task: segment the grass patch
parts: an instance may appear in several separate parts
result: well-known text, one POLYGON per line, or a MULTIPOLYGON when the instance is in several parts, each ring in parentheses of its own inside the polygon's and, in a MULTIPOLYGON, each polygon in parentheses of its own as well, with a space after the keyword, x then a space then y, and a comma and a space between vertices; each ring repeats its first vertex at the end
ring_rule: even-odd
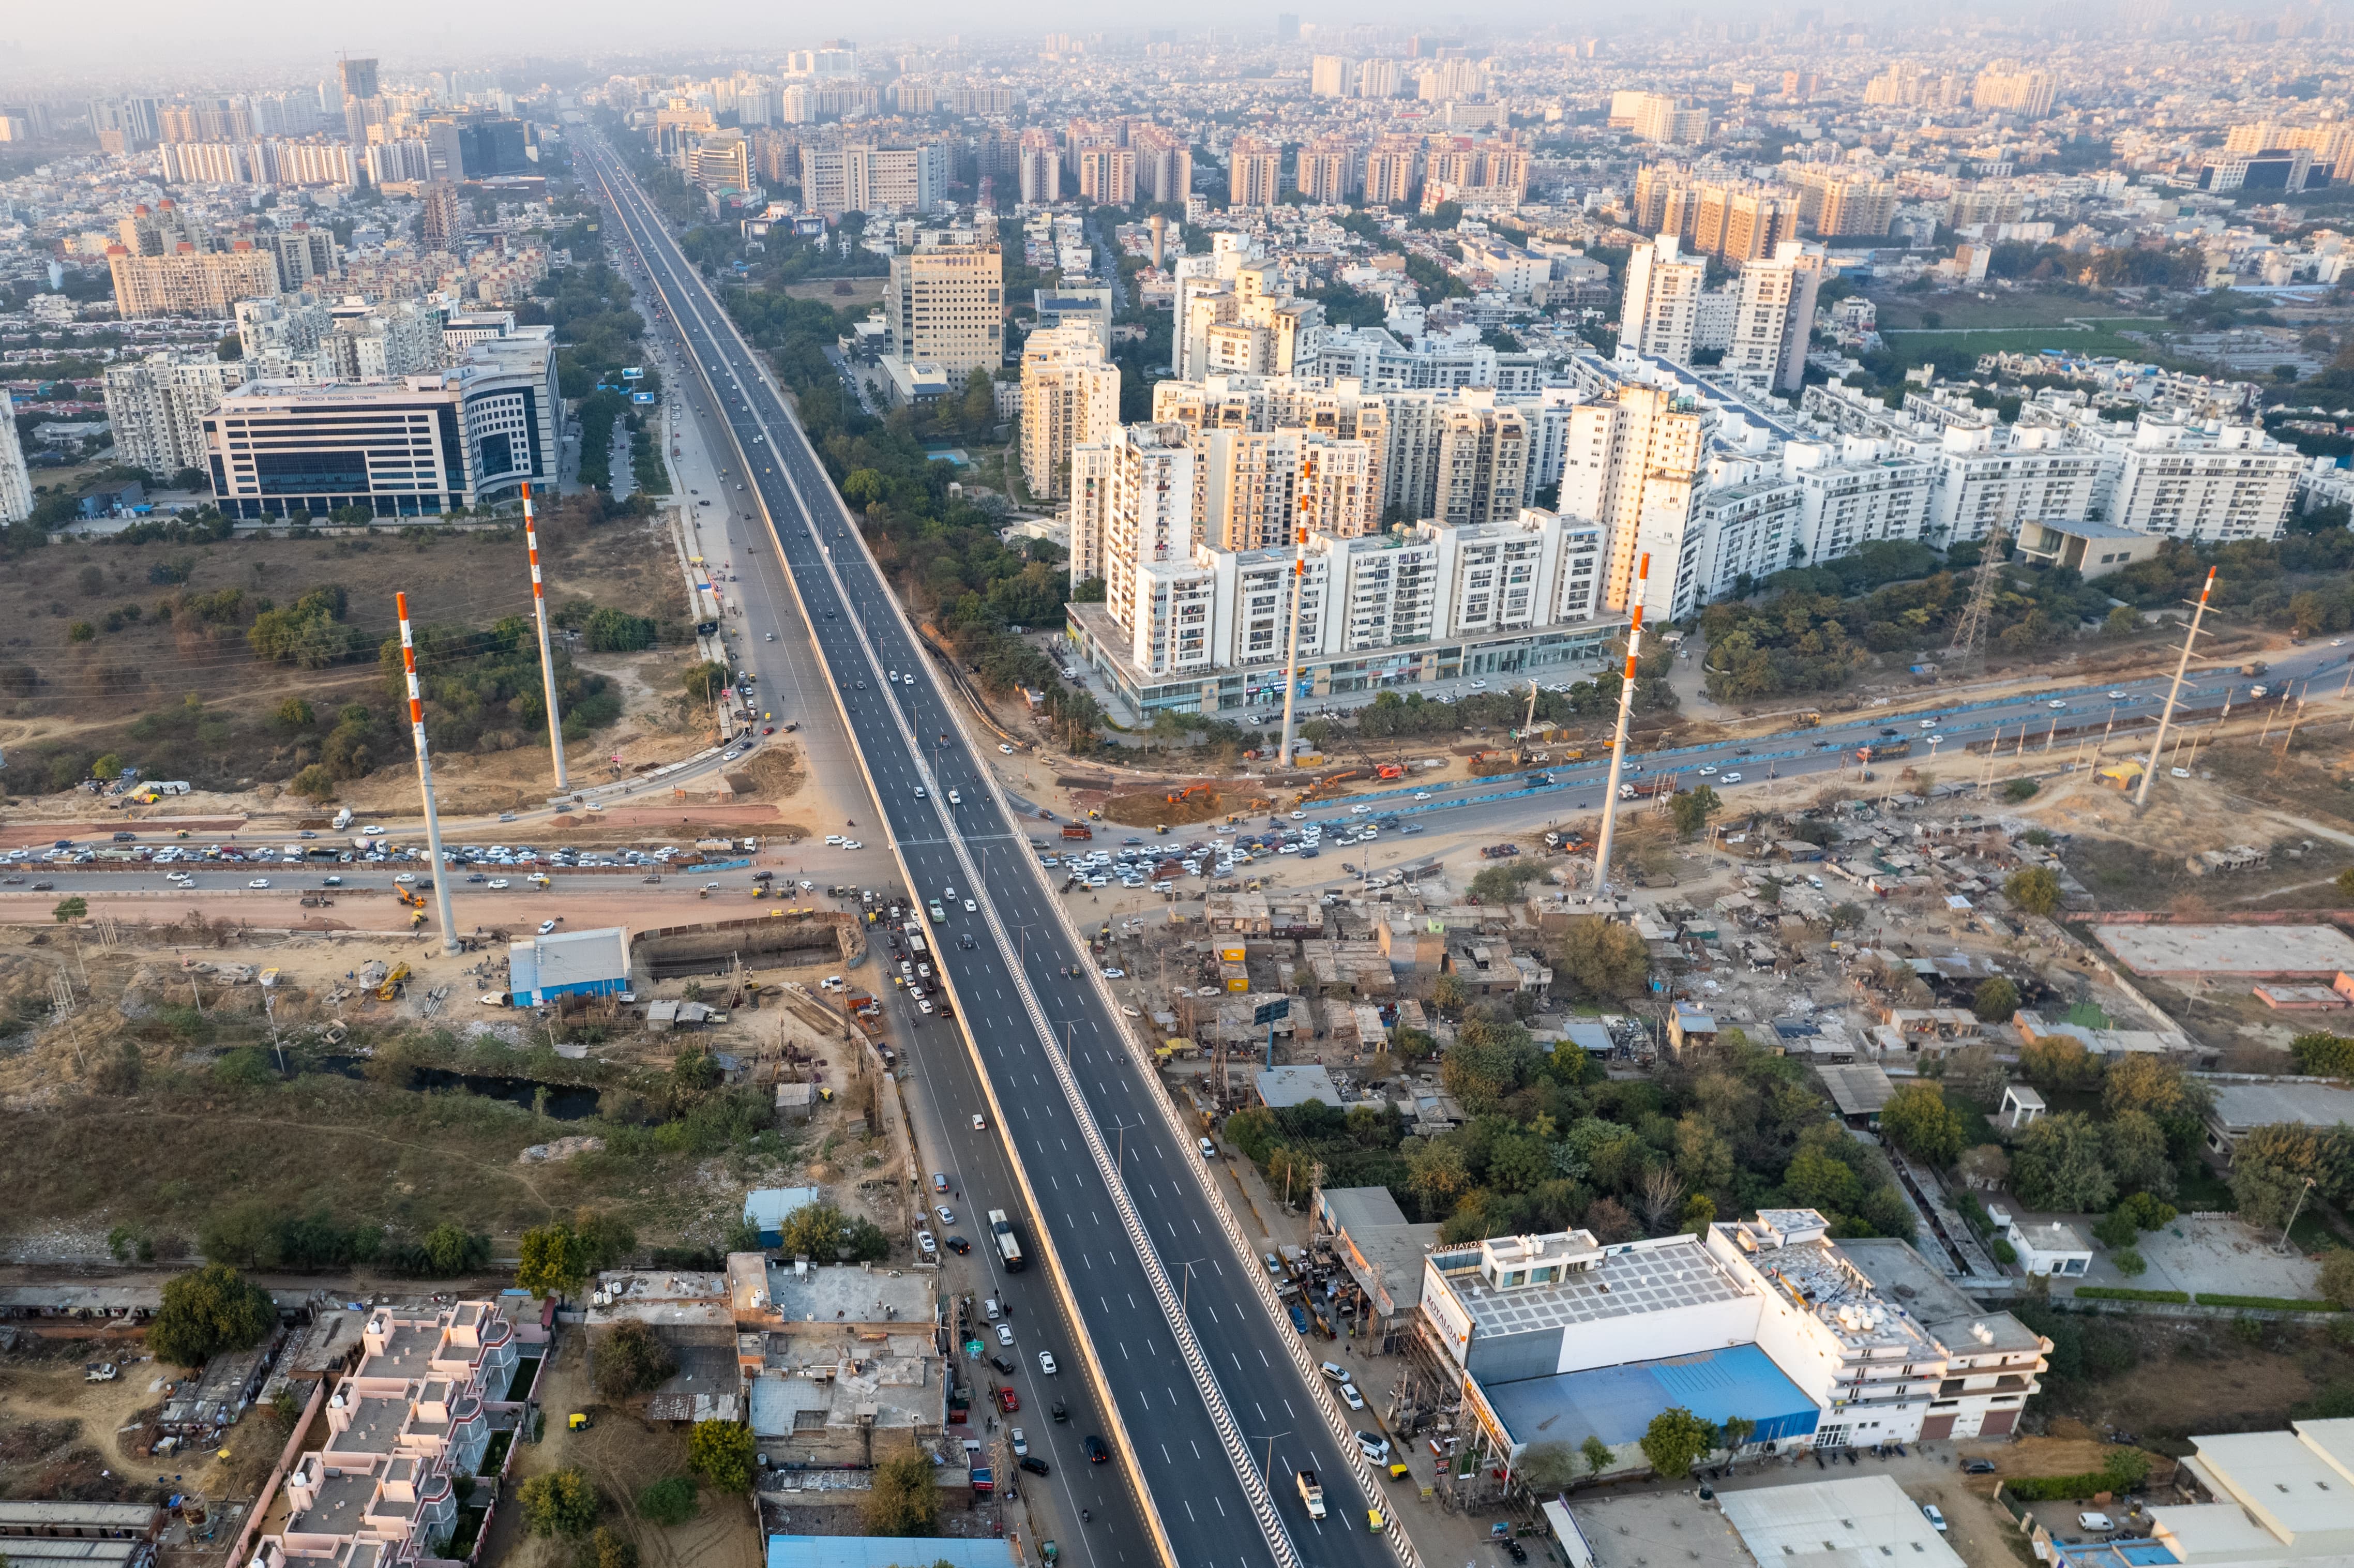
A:
POLYGON ((2088 331, 2064 325, 1978 330, 1892 330, 1882 334, 1900 358, 1915 344, 1920 348, 1960 348, 1975 354, 2037 354, 2050 349, 2073 355, 2113 356, 2147 362, 2164 357, 2156 344, 2123 335, 2122 327, 2161 329, 2172 324, 2159 318, 2127 318, 2102 323, 2097 329, 2088 331))
POLYGON ((2295 1311, 2333 1313, 2344 1311, 2344 1308, 2332 1301, 2317 1299, 2290 1298, 2206 1293, 2201 1293, 2197 1297, 2198 1305, 2243 1309, 2295 1311))
POLYGON ((2073 1293, 2076 1298, 2102 1299, 2183 1305, 2190 1302, 2190 1293, 2176 1290, 2161 1290, 2090 1286, 2077 1287, 2073 1293))
POLYGON ((670 1526, 683 1524, 695 1516, 698 1509, 697 1484, 692 1476, 674 1475, 650 1484, 639 1492, 636 1504, 642 1516, 657 1524, 670 1526))
POLYGON ((2175 1202, 2179 1212, 2236 1212, 2237 1202, 2228 1181, 2202 1160, 2178 1171, 2175 1202))
POLYGON ((525 1399, 534 1384, 541 1363, 540 1358, 535 1357, 518 1361, 506 1394, 506 1403, 520 1403, 525 1399))

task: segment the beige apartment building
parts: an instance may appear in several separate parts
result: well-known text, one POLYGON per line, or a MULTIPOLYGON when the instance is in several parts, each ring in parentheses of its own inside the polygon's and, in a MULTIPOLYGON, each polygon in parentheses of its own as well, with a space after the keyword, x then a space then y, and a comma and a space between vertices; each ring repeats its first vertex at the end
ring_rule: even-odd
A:
POLYGON ((1024 482, 1034 499, 1058 499, 1067 493, 1071 454, 1076 446, 1110 440, 1119 424, 1120 377, 1090 326, 1072 325, 1036 331, 1024 343, 1022 373, 1021 451, 1024 482))
POLYGON ((1278 144, 1256 135, 1236 136, 1230 150, 1230 177, 1229 206, 1237 208, 1267 207, 1277 205, 1281 197, 1280 174, 1281 150, 1278 144))
POLYGON ((227 251, 198 252, 191 242, 182 241, 174 251, 157 256, 134 255, 119 244, 107 248, 119 315, 124 320, 173 315, 228 319, 238 300, 277 295, 281 287, 276 256, 242 240, 227 251))

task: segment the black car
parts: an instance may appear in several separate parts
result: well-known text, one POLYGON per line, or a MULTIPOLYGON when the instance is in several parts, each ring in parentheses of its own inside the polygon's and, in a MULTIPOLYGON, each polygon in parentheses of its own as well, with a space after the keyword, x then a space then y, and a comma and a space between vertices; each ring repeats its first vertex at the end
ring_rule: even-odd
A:
POLYGON ((1052 1402, 1050 1412, 1053 1421, 1059 1424, 1067 1422, 1069 1418, 1066 1402, 1058 1398, 1052 1402))
POLYGON ((1013 1376, 1016 1371, 1015 1364, 1001 1355, 992 1355, 990 1359, 990 1362, 1002 1376, 1013 1376))
POLYGON ((951 1234, 944 1238, 944 1244, 953 1252, 960 1255, 968 1255, 970 1250, 970 1243, 960 1235, 951 1234))
POLYGON ((1104 1464, 1109 1460, 1108 1449, 1099 1436, 1090 1435, 1084 1439, 1083 1446, 1088 1461, 1093 1464, 1104 1464))
POLYGON ((1047 1462, 1034 1456, 1023 1456, 1019 1461, 1019 1467, 1024 1471, 1040 1476, 1050 1475, 1050 1467, 1047 1462))
POLYGON ((976 947, 975 940, 970 933, 960 933, 959 938, 959 944, 961 948, 969 950, 976 947))
POLYGON ((1981 1458, 1967 1460, 1962 1467, 1966 1474, 1990 1474, 1996 1472, 1997 1467, 1991 1460, 1981 1458))
POLYGON ((1515 1563, 1526 1563, 1529 1555, 1525 1548, 1515 1539, 1507 1539, 1504 1543, 1505 1549, 1515 1563))

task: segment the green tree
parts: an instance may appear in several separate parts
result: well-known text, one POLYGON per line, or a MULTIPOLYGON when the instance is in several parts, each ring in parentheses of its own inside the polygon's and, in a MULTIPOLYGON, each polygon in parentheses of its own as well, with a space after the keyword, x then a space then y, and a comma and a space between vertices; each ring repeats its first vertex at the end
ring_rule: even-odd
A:
POLYGON ((1599 916, 1585 916, 1571 919, 1559 945, 1556 969, 1580 994, 1593 1000, 1616 1001, 1641 993, 1649 973, 1649 954, 1642 939, 1631 927, 1599 916))
POLYGON ((559 1222, 525 1231, 520 1239, 516 1287, 535 1296, 564 1296, 575 1291, 587 1277, 591 1266, 587 1246, 569 1224, 559 1222))
POLYGON ((600 1497, 583 1471, 574 1466, 526 1478, 516 1489, 525 1525, 532 1535, 585 1535, 592 1528, 602 1505, 600 1497))
POLYGON ((1577 1451, 1564 1441, 1546 1441, 1530 1445, 1522 1454, 1515 1468, 1519 1480, 1535 1494, 1559 1493, 1576 1479, 1577 1451))
MULTIPOLYGON (((2326 1032, 2313 1032, 2298 1035, 2291 1043, 2292 1056, 2297 1074, 2330 1077, 2354 1077, 2354 1040, 2326 1032)), ((2348 873, 2340 875, 2354 874, 2354 867, 2349 867, 2348 873)))
POLYGON ((645 1322, 631 1319, 616 1324, 595 1351, 595 1382, 599 1393, 608 1400, 619 1402, 652 1390, 676 1372, 678 1363, 670 1350, 645 1322))
POLYGON ((1441 974, 1435 983, 1432 995, 1433 1005, 1442 1012, 1451 1015, 1460 1011, 1469 1001, 1469 995, 1458 977, 1451 972, 1441 974))
POLYGON ((591 1531, 578 1555, 577 1568, 639 1568, 639 1552, 634 1542, 608 1527, 599 1525, 591 1531))
POLYGON ((58 903, 53 909, 53 917, 57 923, 65 924, 84 918, 88 916, 87 899, 80 895, 70 895, 58 903))
POLYGON ((1880 1114, 1880 1128, 1898 1148, 1940 1170, 1951 1165, 1961 1152, 1966 1130, 1962 1116, 1946 1104, 1941 1086, 1934 1083, 1915 1082, 1895 1091, 1880 1114))
POLYGON ((830 1204, 811 1203, 785 1217, 780 1228, 779 1253, 786 1256, 806 1256, 821 1264, 832 1262, 844 1239, 846 1224, 842 1211, 830 1204))
POLYGON ((2106 1208, 2115 1192, 2115 1181, 2105 1162, 2101 1127, 2083 1112, 2062 1112, 2045 1116, 2031 1125, 2020 1140, 2012 1166, 2012 1187, 2021 1201, 2032 1209, 2082 1213, 2106 1208))
POLYGON ((2018 1010, 2020 998, 2016 985, 2006 977, 1995 976, 1984 981, 1978 987, 1973 998, 1973 1009, 1978 1018, 1988 1022, 2008 1022, 2018 1010))
POLYGON ((1615 1450, 1596 1435, 1589 1435, 1581 1446, 1580 1452, 1587 1466, 1589 1474, 1598 1476, 1616 1460, 1615 1450))
POLYGON ((2319 1274, 2319 1288, 2321 1296, 2350 1312, 2354 1312, 2354 1251, 2344 1247, 2332 1247, 2322 1259, 2319 1274))
POLYGON ((749 1490, 753 1480, 755 1452, 754 1437, 748 1426, 727 1420, 699 1420, 690 1433, 688 1450, 690 1467, 718 1492, 739 1493, 749 1490))
POLYGON ((309 703, 298 697, 289 697, 281 702, 274 712, 274 719, 279 726, 290 731, 311 727, 315 722, 314 711, 309 703))
POLYGON ((1705 1237, 1716 1216, 1716 1204, 1707 1193, 1693 1193, 1685 1201, 1680 1222, 1680 1229, 1697 1237, 1705 1237))
POLYGON ((448 1278, 479 1268, 489 1260, 491 1249, 489 1237, 447 1222, 427 1233, 419 1245, 420 1253, 434 1277, 448 1278))
POLYGON ((1722 808, 1723 801, 1711 786, 1703 784, 1691 790, 1676 794, 1671 804, 1671 812, 1680 837, 1686 841, 1696 839, 1702 833, 1710 818, 1722 808))
POLYGON ((2110 1255, 2110 1263, 2127 1277, 2137 1277, 2147 1271, 2147 1264, 2142 1254, 2133 1246, 2114 1249, 2110 1255))
POLYGON ((2354 898, 2354 866, 2349 866, 2339 873, 2334 880, 2334 885, 2338 892, 2343 895, 2354 898))
POLYGON ((161 1306, 147 1332, 148 1350, 164 1362, 188 1367, 198 1365, 218 1352, 249 1350, 267 1338, 277 1321, 276 1307, 268 1295, 227 1264, 212 1261, 200 1269, 175 1277, 164 1287, 161 1306))
POLYGON ((726 663, 706 661, 689 666, 681 675, 681 686, 691 701, 701 703, 710 702, 730 683, 731 674, 726 663))
POLYGON ((2016 909, 2028 914, 2048 916, 2059 908, 2063 895, 2057 874, 2046 867, 2029 867, 2014 874, 2006 880, 2003 889, 2006 899, 2016 909))
POLYGON ((684 1523, 694 1516, 697 1509, 697 1484, 690 1475, 675 1475, 650 1484, 640 1491, 636 1503, 642 1516, 660 1525, 673 1526, 684 1523))
POLYGON ((2040 790, 2040 786, 2036 780, 2029 779, 2015 779, 2006 782, 2002 789, 2003 798, 2008 801, 2015 803, 2022 802, 2034 797, 2040 790))
POLYGON ((863 1520, 869 1535, 891 1537, 927 1536, 938 1533, 940 1510, 935 1468, 928 1456, 918 1451, 906 1450, 885 1458, 873 1472, 870 1493, 863 1505, 863 1520))
POLYGON ((1671 1406, 1653 1417, 1638 1445, 1657 1474, 1670 1480, 1681 1479, 1715 1445, 1715 1434, 1712 1425, 1682 1406, 1671 1406))

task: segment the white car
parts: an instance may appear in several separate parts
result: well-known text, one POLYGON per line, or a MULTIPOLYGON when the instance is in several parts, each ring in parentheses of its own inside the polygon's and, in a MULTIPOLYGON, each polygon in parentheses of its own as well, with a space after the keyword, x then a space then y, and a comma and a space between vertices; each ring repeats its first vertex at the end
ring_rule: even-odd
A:
POLYGON ((407 873, 397 874, 393 880, 396 884, 404 885, 413 884, 417 879, 414 874, 407 873))
POLYGON ((387 830, 382 825, 373 825, 363 828, 362 832, 364 836, 369 836, 373 837, 385 835, 387 830))
POLYGON ((1057 1364, 1055 1358, 1051 1352, 1043 1351, 1038 1353, 1038 1361, 1042 1374, 1055 1375, 1058 1371, 1057 1364))
POLYGON ((254 878, 248 885, 249 888, 261 889, 266 889, 270 885, 268 878, 254 878))
POLYGON ((954 1212, 945 1206, 938 1206, 934 1212, 944 1226, 952 1226, 957 1223, 954 1212))
POLYGON ((1925 1517, 1936 1531, 1941 1534, 1946 1533, 1948 1530, 1947 1522, 1939 1509, 1935 1504, 1922 1504, 1921 1510, 1925 1517))
POLYGON ((1114 980, 1124 978, 1125 970, 1119 967, 1106 968, 1103 971, 1104 978, 1114 980))
POLYGON ((537 929, 539 935, 546 935, 554 931, 557 921, 552 918, 541 922, 537 929))
POLYGON ((1355 1440, 1362 1453, 1371 1462, 1381 1466, 1387 1463, 1392 1450, 1390 1441, 1374 1434, 1359 1431, 1354 1434, 1355 1440))
POLYGON ((996 1336, 999 1343, 1004 1347, 1012 1347, 1015 1341, 1013 1331, 1010 1324, 1001 1321, 996 1327, 996 1336))
POLYGON ((511 886, 510 880, 504 878, 496 878, 489 881, 486 885, 490 890, 504 890, 511 886))
POLYGON ((1700 776, 1704 777, 1713 776, 1718 772, 1718 768, 1712 765, 1707 765, 1697 770, 1700 776))
POLYGON ((842 834, 827 834, 824 841, 829 847, 838 847, 844 843, 845 840, 842 834))
POLYGON ((971 914, 977 913, 977 902, 970 897, 962 901, 965 913, 971 914))
POLYGON ((960 805, 961 801, 960 790, 953 788, 948 793, 949 801, 952 806, 960 805))
POLYGON ((1023 1428, 1016 1427, 1010 1430, 1010 1438, 1013 1451, 1017 1457, 1026 1457, 1030 1450, 1023 1428))
POLYGON ((1009 743, 1000 743, 998 748, 1001 754, 1011 756, 1014 753, 1014 747, 1009 743))
POLYGON ((1371 814, 1373 810, 1373 806, 1368 803, 1360 802, 1352 805, 1350 809, 1352 814, 1360 815, 1371 814))
POLYGON ((843 841, 842 847, 847 850, 854 851, 863 849, 863 842, 853 839, 848 839, 843 841))
POLYGON ((1729 785, 1737 784, 1743 781, 1744 776, 1738 772, 1729 772, 1722 775, 1722 781, 1729 785))
POLYGON ((2121 690, 2112 690, 2106 694, 2109 700, 2118 702, 2124 702, 2132 700, 2130 694, 2121 690))
POLYGON ((2077 1514, 2077 1523, 2080 1529, 2094 1531, 2112 1531, 2116 1528, 2113 1520, 2105 1512, 2084 1511, 2077 1514))
POLYGON ((1339 1393, 1344 1404, 1352 1411, 1362 1411, 1364 1407, 1364 1402, 1360 1393, 1352 1383, 1344 1383, 1340 1385, 1339 1393))
POLYGON ((2063 700, 2052 700, 2047 703, 2047 707, 2052 710, 2063 710, 2066 705, 2063 700))
POLYGON ((1919 728, 1925 731, 1933 729, 1936 723, 1935 718, 1920 720, 1919 728))

